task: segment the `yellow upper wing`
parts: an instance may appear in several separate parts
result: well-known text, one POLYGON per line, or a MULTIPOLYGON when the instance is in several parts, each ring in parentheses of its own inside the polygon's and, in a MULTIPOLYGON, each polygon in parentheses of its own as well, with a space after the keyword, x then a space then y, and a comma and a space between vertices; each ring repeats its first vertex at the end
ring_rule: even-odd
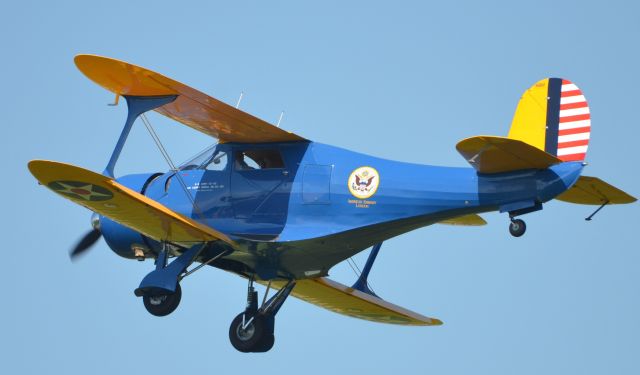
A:
POLYGON ((32 160, 28 165, 31 172, 40 183, 58 194, 74 202, 158 241, 167 241, 182 244, 208 241, 221 240, 235 247, 234 242, 224 234, 177 213, 154 201, 118 183, 110 178, 76 166, 52 161, 32 160))
POLYGON ((144 96, 154 96, 177 95, 177 99, 171 103, 162 106, 154 110, 160 113, 204 133, 217 138, 222 142, 241 142, 248 143, 300 141, 305 139, 295 134, 288 132, 222 102, 188 86, 147 69, 115 59, 93 55, 77 55, 75 59, 76 66, 90 79, 107 90, 119 95, 144 96))
MULTIPOLYGON (((426 317, 383 300, 379 298, 362 292, 326 278, 298 280, 293 290, 292 295, 313 304, 337 313, 352 317, 376 322, 403 325, 442 325, 441 321, 437 319, 426 317)), ((273 285, 279 288, 283 287, 284 282, 277 282, 273 285)))
POLYGON ((626 204, 636 202, 636 198, 598 178, 585 176, 581 176, 575 184, 568 190, 556 197, 556 199, 570 203, 592 205, 600 205, 605 203, 610 204, 626 204))
POLYGON ((460 154, 480 173, 494 173, 507 172, 525 169, 545 169, 562 161, 558 158, 524 142, 517 140, 503 137, 489 136, 476 136, 465 139, 459 142, 456 147, 460 154))

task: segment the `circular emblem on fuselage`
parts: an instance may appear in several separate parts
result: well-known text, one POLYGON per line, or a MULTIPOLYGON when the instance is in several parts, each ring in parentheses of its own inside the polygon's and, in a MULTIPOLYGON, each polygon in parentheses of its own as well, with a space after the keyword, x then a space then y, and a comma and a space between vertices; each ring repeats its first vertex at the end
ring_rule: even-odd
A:
POLYGON ((355 169, 350 175, 348 181, 348 186, 349 190, 353 196, 359 199, 365 199, 369 198, 375 194, 379 186, 380 178, 378 171, 371 167, 367 166, 363 166, 355 169))
POLYGON ((113 194, 107 189, 103 187, 89 183, 76 181, 54 181, 48 184, 48 187, 58 193, 72 198, 90 201, 104 201, 113 198, 113 194))

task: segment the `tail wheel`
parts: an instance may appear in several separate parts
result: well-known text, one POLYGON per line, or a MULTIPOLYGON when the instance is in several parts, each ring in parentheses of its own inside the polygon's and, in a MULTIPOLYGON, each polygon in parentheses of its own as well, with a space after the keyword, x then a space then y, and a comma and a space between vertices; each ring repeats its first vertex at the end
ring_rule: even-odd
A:
POLYGON ((146 309, 150 314, 161 317, 168 315, 175 311, 179 304, 181 299, 181 289, 180 284, 177 284, 175 292, 171 294, 157 295, 152 296, 148 295, 143 296, 143 302, 146 309))
POLYGON ((515 237, 519 237, 523 235, 525 233, 526 229, 526 225, 524 221, 520 219, 515 219, 513 220, 512 220, 509 226, 509 230, 511 235, 515 237))
POLYGON ((266 352, 273 346, 274 340, 273 332, 269 328, 265 317, 259 314, 253 314, 244 312, 235 317, 230 326, 229 331, 229 338, 234 348, 241 352, 266 352))

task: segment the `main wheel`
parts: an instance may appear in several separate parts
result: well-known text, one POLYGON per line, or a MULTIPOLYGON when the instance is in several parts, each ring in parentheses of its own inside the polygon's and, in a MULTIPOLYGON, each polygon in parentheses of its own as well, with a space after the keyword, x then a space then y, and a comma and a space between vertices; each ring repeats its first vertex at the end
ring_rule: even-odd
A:
POLYGON ((235 349, 241 352, 264 352, 269 350, 273 345, 273 333, 269 331, 265 317, 259 314, 255 315, 244 312, 235 317, 230 326, 229 331, 229 336, 231 343, 235 349))
POLYGON ((509 228, 510 234, 515 237, 519 237, 523 235, 525 233, 526 229, 526 225, 524 221, 520 219, 515 219, 510 223, 509 228))
POLYGON ((159 317, 168 315, 175 311, 179 304, 181 299, 181 288, 179 282, 176 286, 176 291, 172 294, 161 295, 147 296, 148 295, 143 296, 143 302, 146 309, 150 314, 154 315, 159 317))
POLYGON ((273 333, 269 334, 265 334, 262 339, 261 341, 253 351, 254 352, 258 353, 259 352, 266 352, 270 350, 273 346, 275 341, 275 338, 273 333))

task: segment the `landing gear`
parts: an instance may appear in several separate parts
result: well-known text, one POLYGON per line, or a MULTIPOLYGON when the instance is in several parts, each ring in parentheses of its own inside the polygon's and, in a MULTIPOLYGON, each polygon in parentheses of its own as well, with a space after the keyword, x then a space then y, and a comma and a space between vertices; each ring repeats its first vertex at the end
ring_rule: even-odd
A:
POLYGON ((266 296, 270 288, 270 283, 267 289, 263 301, 262 306, 258 309, 257 298, 257 293, 253 286, 253 277, 249 281, 247 301, 247 306, 244 312, 235 317, 230 326, 229 331, 229 338, 234 348, 241 352, 264 352, 268 351, 273 347, 275 340, 274 332, 275 320, 275 316, 286 299, 295 286, 295 280, 290 280, 272 297, 266 302, 266 296))
POLYGON ((237 316, 232 322, 229 329, 229 337, 232 344, 239 352, 266 352, 272 348, 275 341, 273 330, 273 323, 268 320, 274 320, 274 317, 268 317, 258 314, 253 315, 243 312, 237 316))
POLYGON ((181 299, 181 288, 179 283, 176 286, 175 292, 170 294, 146 295, 143 296, 143 302, 146 309, 150 314, 160 317, 168 315, 175 311, 179 304, 181 299))
POLYGON ((190 270, 186 270, 202 252, 206 249, 206 245, 197 245, 185 251, 168 264, 169 253, 167 244, 163 242, 163 248, 156 259, 155 266, 155 270, 146 275, 141 282, 139 287, 134 291, 135 295, 143 298, 143 303, 147 311, 151 314, 159 317, 168 315, 177 309, 181 299, 181 292, 180 281, 185 277, 191 274, 224 255, 228 253, 226 249, 219 249, 211 255, 208 260, 190 270))
POLYGON ((512 217, 509 227, 510 234, 515 237, 519 237, 523 235, 526 231, 526 225, 524 221, 520 219, 513 219, 512 217))

